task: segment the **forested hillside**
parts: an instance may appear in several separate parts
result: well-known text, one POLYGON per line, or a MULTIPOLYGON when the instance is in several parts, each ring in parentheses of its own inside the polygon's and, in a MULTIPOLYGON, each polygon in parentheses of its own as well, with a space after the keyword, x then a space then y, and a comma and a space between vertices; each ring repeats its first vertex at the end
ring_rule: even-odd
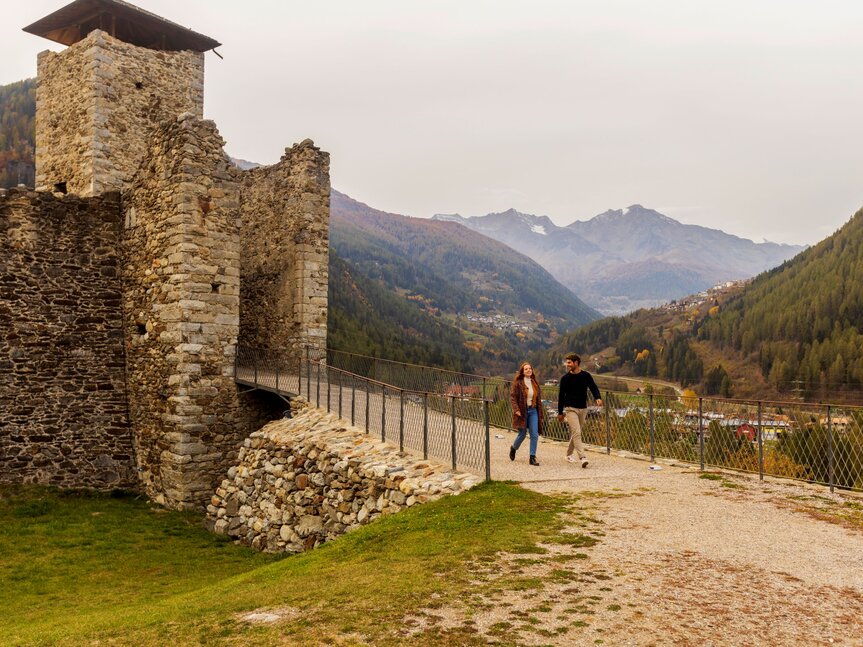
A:
POLYGON ((570 349, 588 356, 594 370, 629 375, 662 377, 693 388, 701 394, 769 398, 798 398, 863 403, 863 213, 862 209, 838 232, 784 264, 744 284, 679 301, 662 308, 639 311, 625 317, 606 318, 564 335, 541 361, 557 364, 570 349))
POLYGON ((341 259, 335 250, 331 249, 329 267, 328 347, 358 354, 380 356, 397 361, 435 366, 458 371, 470 371, 477 359, 477 353, 472 353, 465 345, 465 337, 460 330, 423 310, 414 302, 409 301, 382 286, 380 282, 366 278, 341 259))
POLYGON ((341 254, 370 275, 398 288, 417 288, 438 307, 453 310, 494 308, 509 313, 530 308, 569 325, 580 325, 598 318, 599 314, 581 301, 535 262, 501 243, 454 223, 390 214, 373 209, 333 190, 331 230, 333 245, 341 254))
POLYGON ((0 188, 8 188, 21 183, 32 186, 34 182, 35 95, 36 83, 35 78, 0 87, 0 188))
MULTIPOLYGON (((508 371, 529 353, 547 348, 560 332, 588 322, 600 316, 535 263, 504 245, 454 223, 401 216, 376 210, 333 190, 331 202, 331 249, 348 265, 357 285, 362 284, 369 303, 367 327, 404 331, 400 339, 393 338, 386 344, 375 342, 373 353, 388 357, 407 350, 400 345, 419 347, 415 331, 398 317, 409 312, 418 312, 463 335, 459 343, 467 350, 446 348, 457 341, 452 338, 440 338, 432 355, 470 362, 472 370, 493 372, 508 371), (375 295, 387 295, 387 303, 375 301, 375 295), (392 296, 401 304, 396 309, 392 296)), ((343 333, 358 312, 347 308, 341 299, 348 295, 331 281, 331 309, 341 309, 345 319, 340 332, 331 327, 331 345, 349 343, 351 336, 343 333)))
POLYGON ((733 349, 756 364, 763 375, 780 390, 827 398, 834 394, 859 392, 863 386, 863 209, 837 233, 783 265, 758 277, 740 297, 699 323, 696 336, 722 349, 733 349))

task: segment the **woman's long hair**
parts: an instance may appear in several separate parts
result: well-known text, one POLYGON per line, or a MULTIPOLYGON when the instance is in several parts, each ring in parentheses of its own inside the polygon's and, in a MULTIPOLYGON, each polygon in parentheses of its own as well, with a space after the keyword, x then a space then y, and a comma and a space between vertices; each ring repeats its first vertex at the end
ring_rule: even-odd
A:
MULTIPOLYGON (((520 364, 519 369, 514 379, 516 382, 520 380, 524 379, 524 367, 529 365, 533 368, 532 363, 525 361, 520 364)), ((531 378, 534 388, 534 392, 537 394, 541 393, 540 387, 536 371, 534 368, 531 378)))

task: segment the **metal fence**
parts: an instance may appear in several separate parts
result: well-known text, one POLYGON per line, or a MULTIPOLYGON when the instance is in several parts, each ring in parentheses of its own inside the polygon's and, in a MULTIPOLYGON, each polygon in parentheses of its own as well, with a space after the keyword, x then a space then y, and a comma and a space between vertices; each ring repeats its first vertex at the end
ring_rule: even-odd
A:
MULTIPOLYGON (((697 464, 702 468, 719 467, 770 476, 790 478, 853 490, 863 490, 863 407, 792 402, 722 399, 606 391, 602 407, 589 407, 586 426, 582 433, 584 442, 611 450, 621 450, 656 458, 670 459, 697 464)), ((326 363, 404 388, 417 388, 441 394, 483 398, 488 401, 490 426, 511 429, 510 382, 502 379, 449 371, 329 350, 326 354, 326 363)), ((544 432, 548 438, 566 440, 570 436, 565 424, 557 421, 557 385, 543 386, 544 432)))
POLYGON ((235 378, 238 383, 285 395, 302 395, 316 406, 337 414, 368 433, 399 446, 401 451, 412 450, 426 458, 433 457, 447 462, 455 469, 463 467, 484 472, 486 480, 490 480, 490 443, 489 402, 482 398, 442 393, 436 391, 402 387, 329 365, 323 355, 309 351, 304 358, 297 359, 278 352, 238 347, 235 378))

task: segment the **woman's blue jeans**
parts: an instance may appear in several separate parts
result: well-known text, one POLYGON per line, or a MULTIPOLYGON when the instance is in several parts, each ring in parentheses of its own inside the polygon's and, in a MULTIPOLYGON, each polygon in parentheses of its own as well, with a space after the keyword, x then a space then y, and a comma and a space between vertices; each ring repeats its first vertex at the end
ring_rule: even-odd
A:
POLYGON ((530 435, 530 456, 536 456, 538 441, 538 424, 539 418, 537 409, 534 407, 528 407, 526 414, 526 427, 519 430, 512 447, 517 450, 522 443, 529 429, 530 435))

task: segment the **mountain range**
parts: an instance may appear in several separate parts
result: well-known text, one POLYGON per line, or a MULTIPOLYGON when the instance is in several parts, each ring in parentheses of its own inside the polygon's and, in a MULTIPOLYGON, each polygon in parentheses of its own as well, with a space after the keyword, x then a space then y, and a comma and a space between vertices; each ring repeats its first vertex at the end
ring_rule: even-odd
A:
POLYGON ((765 242, 757 243, 714 229, 681 223, 654 210, 636 204, 621 210, 609 210, 586 221, 576 221, 565 227, 556 226, 548 217, 522 213, 514 210, 474 217, 463 217, 457 214, 437 214, 432 219, 455 222, 508 245, 535 260, 590 305, 604 314, 619 314, 645 307, 652 307, 727 281, 749 278, 798 254, 806 247, 765 242))

